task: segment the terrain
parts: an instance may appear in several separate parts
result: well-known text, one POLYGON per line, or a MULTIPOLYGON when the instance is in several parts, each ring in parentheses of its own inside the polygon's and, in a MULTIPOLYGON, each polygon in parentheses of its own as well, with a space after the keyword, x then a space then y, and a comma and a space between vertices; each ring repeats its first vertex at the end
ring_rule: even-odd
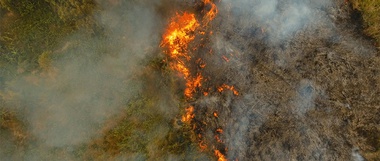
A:
POLYGON ((212 1, 208 0, 180 1, 164 0, 152 2, 147 0, 109 0, 105 1, 83 0, 76 1, 46 0, 0 0, 0 160, 356 160, 380 161, 380 57, 379 46, 380 36, 380 3, 375 0, 323 0, 319 1, 281 0, 230 0, 212 1))

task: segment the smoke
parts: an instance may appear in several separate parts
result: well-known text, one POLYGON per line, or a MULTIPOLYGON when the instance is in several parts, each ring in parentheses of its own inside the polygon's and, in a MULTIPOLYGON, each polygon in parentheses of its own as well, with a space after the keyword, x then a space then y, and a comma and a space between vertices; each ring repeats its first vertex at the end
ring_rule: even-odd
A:
POLYGON ((308 111, 314 108, 315 104, 315 99, 317 95, 316 90, 317 90, 309 80, 301 80, 299 89, 297 91, 296 97, 294 103, 294 107, 296 107, 295 113, 296 113, 302 116, 303 115, 308 111))
MULTIPOLYGON (((201 160, 210 160, 210 155, 183 143, 186 138, 175 135, 184 123, 169 125, 167 120, 172 120, 179 117, 178 107, 183 108, 184 101, 195 107, 194 130, 197 135, 192 141, 203 141, 210 149, 218 149, 230 160, 338 160, 365 160, 358 152, 350 150, 355 143, 348 134, 349 128, 348 121, 338 117, 347 109, 334 106, 351 101, 340 91, 338 99, 331 94, 343 85, 335 76, 356 75, 349 73, 334 73, 342 68, 338 62, 347 61, 353 56, 345 53, 360 55, 371 54, 375 51, 368 41, 364 41, 351 29, 345 25, 348 16, 341 13, 338 2, 327 0, 312 1, 292 0, 222 0, 218 5, 219 13, 209 26, 202 29, 206 34, 195 38, 189 49, 193 47, 198 50, 191 50, 191 60, 201 59, 205 65, 201 70, 196 63, 188 65, 204 77, 201 89, 207 89, 207 95, 198 90, 193 99, 187 102, 182 99, 183 80, 171 72, 161 73, 154 70, 166 70, 164 63, 151 62, 155 58, 161 58, 159 44, 169 17, 183 8, 199 11, 194 1, 182 2, 166 0, 156 1, 127 1, 112 0, 98 2, 102 11, 93 15, 99 28, 91 33, 80 31, 66 38, 59 49, 51 52, 55 58, 49 70, 22 75, 8 83, 2 96, 14 110, 20 111, 33 138, 28 148, 17 156, 18 151, 12 147, 14 143, 0 134, 0 159, 9 160, 75 160, 82 146, 101 137, 104 126, 110 120, 117 120, 106 126, 114 127, 118 120, 114 116, 123 115, 129 102, 138 111, 149 109, 147 113, 126 116, 128 123, 120 125, 128 128, 130 122, 143 127, 132 127, 139 131, 124 138, 108 137, 121 142, 132 138, 139 142, 147 142, 144 153, 137 150, 138 144, 121 145, 127 152, 115 155, 114 160, 148 160, 156 157, 163 160, 192 160, 197 157, 201 160), (166 152, 159 142, 169 138, 179 142, 172 149, 186 151, 184 154, 166 152), (139 129, 149 125, 138 123, 157 117, 161 124, 148 122, 152 127, 149 132, 139 129), (240 94, 236 94, 230 90, 218 91, 217 87, 223 84, 234 87, 240 94), (143 94, 149 101, 137 103, 130 101, 143 94), (59 149, 60 157, 48 152, 53 149, 59 149), (223 133, 215 131, 223 127, 223 133)), ((110 159, 104 154, 105 159, 110 159)))
POLYGON ((319 15, 314 14, 315 9, 328 7, 331 3, 330 1, 319 1, 317 2, 313 1, 291 0, 292 1, 270 0, 266 1, 248 0, 240 0, 234 1, 226 0, 221 3, 222 7, 226 7, 231 13, 230 15, 233 17, 240 17, 241 19, 237 21, 238 25, 243 29, 247 28, 251 28, 254 26, 259 26, 262 30, 262 31, 267 33, 269 37, 268 41, 272 43, 280 43, 287 40, 292 38, 295 33, 296 32, 303 29, 310 24, 318 24, 318 21, 322 21, 319 15))
MULTIPOLYGON (((50 148, 59 148, 72 149, 79 145, 87 143, 93 139, 99 137, 101 128, 106 121, 119 113, 131 99, 137 96, 145 86, 139 78, 145 67, 146 59, 150 59, 154 50, 159 46, 161 25, 161 18, 154 8, 159 2, 152 3, 144 2, 130 2, 114 1, 114 3, 105 2, 99 3, 103 9, 94 15, 100 30, 106 36, 93 36, 80 30, 63 40, 62 47, 51 53, 55 58, 51 65, 49 70, 41 73, 35 72, 21 76, 11 81, 5 89, 16 94, 13 98, 20 106, 11 110, 18 110, 24 118, 28 129, 34 138, 32 147, 38 146, 37 150, 30 150, 24 156, 26 160, 43 160, 47 158, 41 151, 46 151, 50 148)), ((12 143, 2 142, 4 146, 12 143)), ((21 157, 22 153, 14 156, 21 157)), ((2 149, 0 155, 3 156, 2 149)))
POLYGON ((365 160, 360 154, 358 151, 358 149, 354 149, 353 151, 352 149, 352 153, 353 161, 365 161, 365 160))
POLYGON ((283 160, 284 158, 302 160, 333 160, 337 158, 344 160, 358 158, 355 153, 351 154, 352 143, 346 143, 350 136, 338 134, 340 130, 349 131, 344 120, 340 118, 341 114, 330 100, 332 96, 331 91, 338 82, 332 83, 326 82, 335 79, 336 75, 328 74, 328 70, 337 69, 324 59, 325 56, 338 58, 339 53, 350 53, 364 55, 376 53, 373 47, 351 28, 347 28, 347 23, 351 23, 346 12, 342 14, 341 8, 342 2, 325 1, 275 0, 260 1, 256 0, 223 0, 218 4, 219 12, 218 16, 212 24, 213 33, 211 37, 212 54, 206 54, 201 58, 207 63, 202 74, 208 76, 207 84, 217 85, 223 83, 234 86, 239 91, 239 95, 235 96, 230 92, 213 93, 203 98, 197 105, 196 119, 204 121, 210 129, 202 133, 211 144, 224 152, 230 160, 283 160), (223 126, 222 143, 213 141, 218 134, 212 130, 223 126), (213 111, 218 111, 219 115, 217 119, 206 116, 213 111), (326 140, 332 144, 326 145, 326 140))

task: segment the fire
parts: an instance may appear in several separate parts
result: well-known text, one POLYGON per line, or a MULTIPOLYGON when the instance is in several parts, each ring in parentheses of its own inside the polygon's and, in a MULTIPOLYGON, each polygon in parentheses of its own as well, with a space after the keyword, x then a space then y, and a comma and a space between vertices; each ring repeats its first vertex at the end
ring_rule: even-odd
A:
POLYGON ((207 149, 207 145, 203 142, 205 141, 201 141, 199 144, 199 146, 203 152, 204 151, 207 149))
MULTIPOLYGON (((191 76, 191 72, 188 65, 191 58, 188 52, 188 47, 189 43, 193 41, 195 37, 195 31, 200 25, 196 19, 194 14, 186 13, 186 12, 182 15, 177 14, 172 20, 166 32, 163 37, 163 41, 160 46, 166 47, 169 51, 167 54, 171 58, 170 65, 173 69, 177 71, 183 76, 186 81, 186 88, 184 92, 185 97, 189 99, 193 97, 193 93, 195 93, 197 87, 201 87, 201 82, 203 78, 201 74, 198 73, 197 76, 193 77, 191 76)), ((202 64, 200 65, 204 67, 206 65, 202 64)))
POLYGON ((229 60, 226 56, 222 56, 223 59, 227 62, 229 62, 229 60))
POLYGON ((217 157, 218 157, 218 161, 227 161, 227 160, 223 154, 218 150, 215 150, 214 152, 217 157))
MULTIPOLYGON (((201 70, 207 66, 200 58, 194 62, 194 57, 190 53, 197 50, 196 47, 189 49, 189 44, 195 39, 196 35, 205 35, 205 30, 198 29, 200 26, 207 27, 210 22, 215 18, 219 10, 212 0, 203 0, 203 3, 206 9, 202 12, 204 15, 200 21, 197 20, 195 14, 185 12, 182 14, 177 13, 171 20, 163 36, 163 39, 160 46, 167 49, 165 53, 168 57, 169 66, 183 77, 185 81, 184 95, 187 101, 189 101, 193 98, 195 93, 202 92, 205 96, 209 95, 209 89, 201 89, 203 82, 207 81, 208 78, 204 79, 201 73, 202 72, 191 70, 191 64, 194 63, 198 66, 197 70, 201 70)), ((182 117, 180 121, 191 124, 195 116, 194 111, 194 106, 190 106, 185 109, 185 113, 182 117)), ((223 85, 217 89, 221 92, 226 89, 233 91, 235 95, 239 94, 237 90, 235 90, 234 86, 223 85)), ((215 154, 218 158, 218 161, 226 161, 225 156, 217 149, 213 147, 215 154)), ((203 151, 208 147, 202 139, 202 135, 199 134, 200 140, 199 146, 203 151)), ((222 141, 218 136, 224 132, 220 127, 216 131, 218 134, 215 139, 222 144, 222 141)), ((216 119, 218 115, 215 111, 213 114, 216 119)), ((228 62, 227 56, 222 58, 228 62)), ((199 44, 199 46, 203 46, 206 44, 199 44)), ((194 129, 196 128, 196 124, 194 124, 194 129)), ((213 34, 211 30, 209 34, 213 34)))
POLYGON ((223 133, 223 129, 219 128, 215 131, 219 133, 223 133))
POLYGON ((215 138, 217 142, 222 143, 223 143, 223 142, 217 134, 215 137, 215 138))
POLYGON ((216 3, 214 3, 209 0, 205 0, 203 1, 206 7, 208 5, 212 8, 206 13, 205 17, 204 22, 205 20, 205 25, 208 25, 209 22, 215 18, 218 12, 217 6, 214 4, 216 3))
POLYGON ((174 59, 179 59, 183 57, 187 59, 191 58, 187 54, 188 45, 195 37, 194 33, 193 33, 199 25, 199 24, 195 18, 194 14, 185 13, 182 15, 177 14, 172 20, 169 26, 165 35, 164 34, 164 39, 162 45, 168 47, 168 48, 170 52, 169 56, 174 59))
POLYGON ((183 116, 182 117, 181 121, 184 122, 190 122, 192 118, 193 120, 194 116, 194 113, 193 115, 194 109, 194 107, 192 106, 189 107, 184 110, 186 110, 186 114, 183 116))
POLYGON ((216 118, 218 118, 218 113, 217 112, 213 112, 213 116, 216 118))
POLYGON ((183 63, 179 62, 178 63, 177 62, 173 68, 178 71, 183 75, 185 79, 189 77, 190 73, 189 69, 183 64, 183 63))
POLYGON ((220 92, 221 92, 225 90, 226 89, 227 89, 233 92, 233 94, 237 96, 238 94, 239 96, 239 93, 235 88, 234 86, 230 86, 228 85, 224 84, 216 89, 220 92))
POLYGON ((196 88, 201 87, 201 82, 203 78, 201 74, 199 74, 194 78, 189 78, 186 83, 185 95, 188 98, 192 98, 193 93, 196 91, 196 88))

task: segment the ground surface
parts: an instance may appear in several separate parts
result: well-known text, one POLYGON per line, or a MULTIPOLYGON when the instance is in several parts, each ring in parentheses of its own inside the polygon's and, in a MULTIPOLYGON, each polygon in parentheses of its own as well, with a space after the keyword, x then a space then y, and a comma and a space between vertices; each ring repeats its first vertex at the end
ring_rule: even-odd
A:
POLYGON ((214 20, 200 30, 212 34, 198 35, 190 45, 194 63, 200 58, 206 66, 200 69, 195 63, 189 66, 206 77, 192 100, 183 97, 184 82, 181 76, 170 68, 160 41, 170 18, 177 12, 195 12, 198 19, 209 6, 193 2, 179 1, 174 3, 168 0, 158 2, 109 0, 98 3, 91 1, 64 2, 45 0, 12 2, 5 0, 0 0, 0 64, 1 68, 0 83, 1 108, 0 127, 0 160, 216 160, 213 149, 217 149, 229 160, 365 160, 380 160, 380 57, 377 40, 379 31, 375 24, 377 19, 370 19, 368 15, 379 13, 365 8, 374 1, 327 1, 270 0, 266 2, 241 0, 216 2, 219 12, 214 20), (194 108, 194 117, 189 124, 180 121, 190 103, 194 108), (240 94, 236 95, 232 90, 217 91, 221 84, 233 85, 240 94), (203 88, 210 92, 205 96, 203 88))

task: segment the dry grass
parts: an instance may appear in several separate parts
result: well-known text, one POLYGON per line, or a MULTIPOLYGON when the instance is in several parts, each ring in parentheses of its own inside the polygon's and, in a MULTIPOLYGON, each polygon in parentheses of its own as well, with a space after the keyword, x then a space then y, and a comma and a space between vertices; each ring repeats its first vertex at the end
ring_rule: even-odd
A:
POLYGON ((376 0, 350 0, 353 6, 353 8, 358 10, 362 12, 362 16, 364 20, 365 24, 364 23, 366 30, 365 28, 365 33, 377 39, 377 46, 380 46, 379 44, 380 40, 380 1, 376 0))
POLYGON ((25 144, 28 138, 28 134, 22 122, 17 118, 15 114, 7 110, 0 110, 0 133, 5 132, 6 132, 10 133, 13 140, 17 145, 21 145, 25 144))

